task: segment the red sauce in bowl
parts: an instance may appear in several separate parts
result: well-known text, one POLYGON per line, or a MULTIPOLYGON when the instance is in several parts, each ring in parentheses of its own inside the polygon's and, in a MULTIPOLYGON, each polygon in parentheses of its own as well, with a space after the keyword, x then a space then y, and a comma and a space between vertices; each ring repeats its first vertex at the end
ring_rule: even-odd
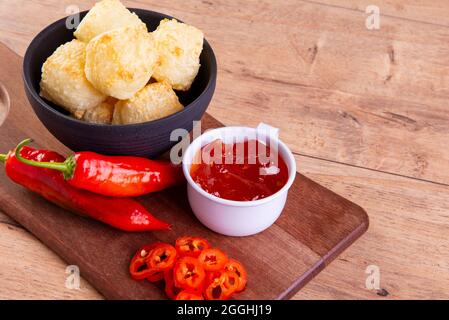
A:
POLYGON ((272 195, 278 191, 287 183, 288 177, 288 169, 286 164, 280 155, 258 140, 249 140, 242 142, 231 144, 224 144, 221 140, 217 140, 201 148, 195 156, 195 163, 191 165, 190 173, 193 180, 204 190, 210 194, 225 199, 239 201, 251 201, 265 198, 272 195))

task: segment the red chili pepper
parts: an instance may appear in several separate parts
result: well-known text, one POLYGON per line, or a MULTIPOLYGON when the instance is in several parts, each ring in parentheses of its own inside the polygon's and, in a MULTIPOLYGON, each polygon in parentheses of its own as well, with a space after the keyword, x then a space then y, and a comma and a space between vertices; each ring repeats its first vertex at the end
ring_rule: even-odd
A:
POLYGON ((136 252, 131 261, 129 268, 130 273, 132 278, 136 280, 141 280, 149 278, 153 278, 157 272, 153 270, 150 270, 147 264, 147 258, 154 248, 161 244, 160 242, 156 242, 149 245, 146 245, 142 247, 136 252))
POLYGON ((209 271, 205 273, 207 274, 206 275, 205 282, 206 287, 210 285, 215 279, 220 277, 222 272, 220 271, 209 271))
POLYGON ((156 282, 163 279, 163 271, 173 268, 177 254, 176 249, 172 246, 166 243, 157 242, 152 244, 141 247, 135 254, 132 259, 129 268, 132 279, 139 280, 147 279, 151 282, 156 282))
POLYGON ((184 291, 179 292, 175 299, 176 300, 204 300, 203 296, 200 294, 196 292, 187 290, 182 290, 184 291))
MULTIPOLYGON (((56 171, 27 165, 17 160, 16 154, 11 152, 7 155, 0 155, 0 162, 4 162, 6 173, 11 180, 40 195, 59 206, 81 215, 89 217, 124 231, 136 231, 167 230, 171 228, 169 224, 157 219, 153 216, 138 202, 134 200, 126 198, 110 198, 74 188, 65 181, 61 173, 56 171)), ((55 152, 43 150, 37 150, 27 147, 22 148, 28 141, 23 141, 18 147, 22 158, 38 162, 45 162, 52 163, 51 161, 58 162, 64 159, 62 156, 55 152)))
POLYGON ((202 251, 198 258, 199 261, 206 271, 217 271, 221 270, 228 261, 228 259, 227 255, 220 250, 215 248, 210 248, 202 251))
POLYGON ((210 248, 210 246, 207 240, 202 238, 196 237, 185 236, 177 239, 175 246, 179 256, 181 257, 184 256, 198 257, 203 250, 210 248))
POLYGON ((203 268, 199 263, 198 259, 191 257, 181 257, 176 263, 173 271, 174 279, 175 286, 184 289, 196 291, 200 291, 202 290, 205 278, 205 272, 203 268))
POLYGON ((245 269, 242 264, 238 261, 234 259, 230 259, 228 263, 224 266, 224 269, 228 271, 232 271, 236 273, 238 277, 239 283, 238 288, 237 286, 236 292, 240 292, 244 290, 246 286, 247 282, 247 273, 245 269))
POLYGON ((181 290, 181 289, 175 286, 174 277, 174 273, 173 269, 171 269, 164 272, 165 288, 165 292, 168 297, 173 300, 175 299, 177 295, 181 290))
POLYGON ((225 300, 229 299, 234 292, 236 292, 239 283, 238 280, 238 276, 235 272, 229 271, 223 271, 219 277, 214 279, 214 281, 206 288, 204 293, 207 300, 225 300))
POLYGON ((167 270, 173 267, 176 261, 177 255, 176 249, 172 245, 165 243, 160 243, 153 248, 150 252, 146 259, 146 262, 149 268, 149 269, 158 271, 158 272, 167 270))
POLYGON ((131 262, 130 270, 134 279, 148 279, 151 283, 165 279, 165 292, 170 299, 183 300, 223 300, 231 298, 233 294, 244 290, 247 283, 247 272, 241 263, 234 259, 229 259, 225 253, 218 249, 209 247, 208 241, 202 238, 185 236, 176 239, 176 248, 169 244, 159 242, 142 247, 134 256, 131 262), (186 254, 195 254, 201 252, 198 257, 185 255, 186 254))
POLYGON ((162 272, 157 272, 154 274, 146 278, 149 282, 153 282, 152 283, 160 281, 164 279, 164 272, 160 271, 162 272))
MULTIPOLYGON (((61 171, 69 184, 77 188, 112 197, 133 197, 162 190, 175 185, 179 184, 185 180, 180 166, 175 166, 170 161, 150 160, 142 157, 122 156, 110 156, 102 155, 92 152, 78 152, 70 156, 66 159, 61 159, 52 162, 40 161, 36 161, 24 158, 19 156, 20 148, 18 148, 16 156, 18 160, 28 165, 61 171)), ((21 145, 27 145, 31 140, 27 139, 21 145)))

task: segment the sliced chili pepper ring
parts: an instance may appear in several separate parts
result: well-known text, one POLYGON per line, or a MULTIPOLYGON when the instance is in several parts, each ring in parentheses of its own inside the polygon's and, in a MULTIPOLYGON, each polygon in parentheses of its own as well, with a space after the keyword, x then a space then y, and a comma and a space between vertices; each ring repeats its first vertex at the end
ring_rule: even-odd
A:
POLYGON ((174 278, 175 286, 185 289, 198 291, 202 290, 203 285, 206 275, 204 269, 196 258, 190 257, 181 257, 176 263, 174 269, 174 278))
POLYGON ((179 256, 185 256, 198 257, 203 250, 210 248, 209 242, 205 239, 198 237, 183 236, 177 239, 175 246, 179 256))
POLYGON ((228 258, 226 254, 220 250, 215 248, 211 249, 210 247, 210 249, 206 249, 202 251, 198 258, 199 261, 206 271, 218 271, 222 269, 228 261, 228 258))
POLYGON ((179 292, 175 299, 176 300, 204 300, 203 296, 199 293, 194 291, 184 290, 180 292, 179 292))
POLYGON ((210 285, 216 279, 220 277, 222 272, 220 271, 209 271, 207 272, 206 273, 205 285, 207 286, 210 285))
POLYGON ((236 272, 230 271, 225 271, 222 275, 222 284, 226 290, 225 294, 233 294, 237 289, 239 285, 239 277, 236 272))
POLYGON ((164 271, 169 269, 173 267, 175 263, 177 255, 176 249, 172 245, 165 243, 160 243, 153 248, 150 252, 146 258, 146 262, 150 270, 160 271, 164 271))
POLYGON ((247 273, 245 269, 242 264, 238 261, 234 259, 230 259, 226 265, 224 267, 225 270, 235 272, 238 276, 239 280, 239 284, 237 290, 236 288, 236 292, 240 292, 244 290, 246 286, 247 282, 247 273))
POLYGON ((162 243, 157 242, 152 244, 146 245, 142 247, 136 252, 131 261, 129 268, 130 273, 132 278, 136 280, 142 280, 154 275, 155 271, 148 268, 146 260, 150 252, 157 246, 162 243))
POLYGON ((156 272, 152 275, 146 278, 149 282, 156 282, 160 281, 164 279, 164 272, 160 271, 162 272, 156 272))
POLYGON ((165 292, 168 297, 173 300, 176 299, 177 294, 182 290, 180 289, 175 286, 174 279, 174 274, 173 269, 171 269, 164 271, 165 288, 165 292))
POLYGON ((206 288, 204 293, 207 300, 226 300, 230 298, 233 293, 234 293, 238 286, 238 276, 235 272, 229 271, 223 271, 219 278, 215 278, 213 282, 206 288))

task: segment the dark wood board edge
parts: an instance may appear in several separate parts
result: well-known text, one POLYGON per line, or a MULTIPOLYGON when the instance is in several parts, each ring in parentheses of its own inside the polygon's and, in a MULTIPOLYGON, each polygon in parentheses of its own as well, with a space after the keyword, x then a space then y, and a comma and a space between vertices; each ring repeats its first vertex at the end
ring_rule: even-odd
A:
POLYGON ((359 208, 364 217, 365 221, 345 238, 332 249, 324 256, 313 266, 305 273, 299 278, 288 288, 275 299, 278 300, 287 300, 293 297, 302 288, 308 283, 326 267, 337 257, 343 252, 350 246, 368 230, 369 226, 369 218, 366 211, 360 207, 359 208))

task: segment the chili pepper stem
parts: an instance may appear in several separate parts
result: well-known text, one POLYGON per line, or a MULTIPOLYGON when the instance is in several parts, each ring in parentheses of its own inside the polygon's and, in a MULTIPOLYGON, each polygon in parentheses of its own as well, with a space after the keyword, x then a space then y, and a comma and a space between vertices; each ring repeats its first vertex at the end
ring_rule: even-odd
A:
POLYGON ((21 151, 24 146, 29 144, 33 140, 29 139, 25 139, 16 146, 15 152, 15 156, 19 161, 28 165, 44 168, 50 169, 57 170, 62 172, 65 179, 70 179, 73 175, 76 164, 75 160, 73 156, 69 156, 64 162, 41 162, 27 159, 21 156, 21 151))
POLYGON ((6 159, 7 159, 7 155, 5 154, 0 154, 0 163, 5 163, 6 159))

